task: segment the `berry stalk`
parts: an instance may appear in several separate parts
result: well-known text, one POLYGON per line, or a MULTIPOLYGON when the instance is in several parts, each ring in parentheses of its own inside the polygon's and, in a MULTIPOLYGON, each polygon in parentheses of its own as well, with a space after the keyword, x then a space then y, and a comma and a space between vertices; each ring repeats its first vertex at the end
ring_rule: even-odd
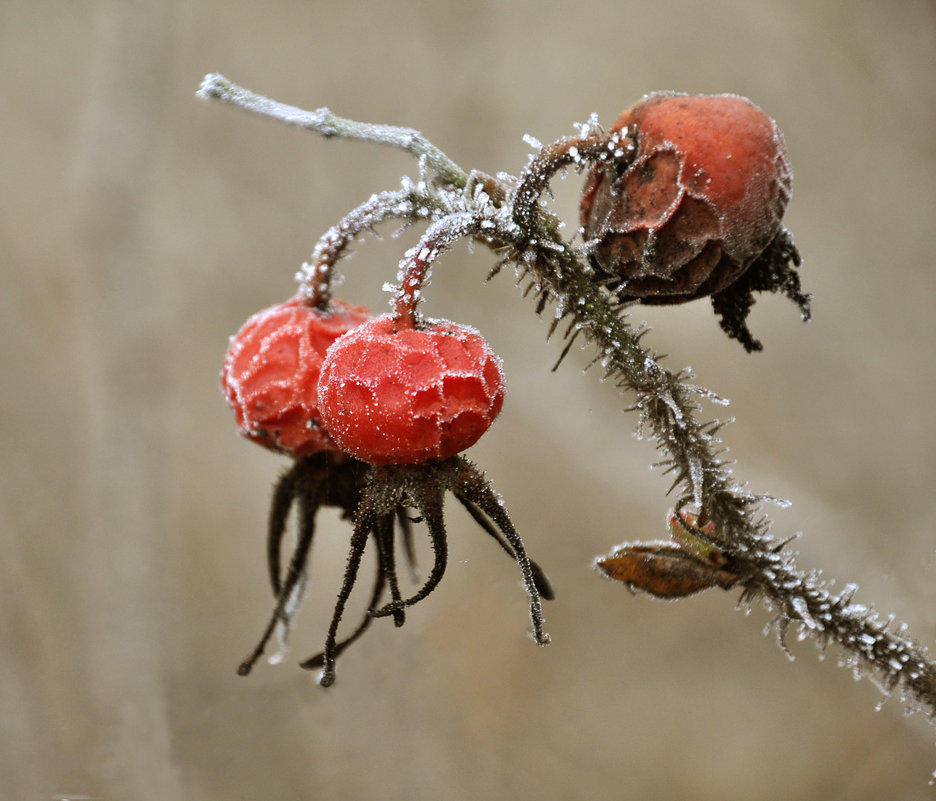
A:
POLYGON ((300 284, 300 290, 311 304, 324 311, 332 297, 331 288, 335 264, 342 258, 355 240, 365 232, 373 230, 379 224, 391 219, 399 219, 408 224, 423 219, 437 220, 451 211, 452 205, 444 193, 430 191, 426 181, 413 182, 404 177, 401 189, 377 193, 350 212, 320 238, 313 251, 309 262, 304 263, 296 277, 300 284))
POLYGON ((539 199, 547 187, 550 179, 562 168, 572 165, 580 167, 613 159, 616 164, 625 164, 625 156, 629 156, 633 150, 633 144, 627 141, 617 132, 608 134, 600 130, 584 130, 581 136, 564 138, 550 145, 545 146, 535 155, 521 175, 512 199, 513 219, 522 229, 533 230, 541 224, 545 215, 539 204, 539 199))
POLYGON ((394 304, 398 328, 412 328, 416 326, 417 307, 421 300, 421 290, 427 279, 431 265, 446 250, 456 242, 480 232, 483 215, 476 211, 469 211, 449 215, 431 224, 416 246, 409 250, 399 266, 400 283, 394 304))

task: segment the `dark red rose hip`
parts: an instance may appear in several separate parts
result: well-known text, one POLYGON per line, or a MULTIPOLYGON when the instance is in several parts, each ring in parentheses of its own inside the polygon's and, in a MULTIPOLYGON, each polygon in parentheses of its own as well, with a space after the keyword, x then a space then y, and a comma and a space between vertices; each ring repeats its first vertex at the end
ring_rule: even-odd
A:
POLYGON ((722 291, 738 279, 767 248, 782 229, 781 220, 791 194, 792 174, 783 139, 774 121, 746 99, 735 95, 690 95, 660 93, 648 95, 623 113, 612 128, 635 146, 632 160, 622 165, 595 165, 588 176, 580 206, 585 239, 594 243, 590 262, 621 298, 659 304, 678 303, 722 291))

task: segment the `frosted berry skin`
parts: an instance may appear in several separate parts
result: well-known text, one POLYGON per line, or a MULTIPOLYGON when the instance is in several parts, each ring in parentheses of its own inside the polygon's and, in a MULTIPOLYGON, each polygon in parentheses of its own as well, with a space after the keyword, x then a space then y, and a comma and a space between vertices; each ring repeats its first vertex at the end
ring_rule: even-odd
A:
POLYGON ((401 327, 396 331, 398 318, 390 314, 371 320, 338 339, 327 351, 318 386, 318 405, 327 428, 335 442, 343 451, 372 464, 406 464, 445 459, 471 446, 486 431, 502 409, 505 389, 501 362, 476 330, 447 321, 431 320, 422 328, 401 327))
POLYGON ((317 388, 320 370, 326 350, 338 337, 372 317, 365 307, 352 306, 339 300, 332 300, 327 311, 319 311, 300 295, 253 315, 232 338, 221 370, 221 386, 242 435, 272 450, 295 456, 335 449, 321 421, 317 405, 317 388))
POLYGON ((659 93, 648 95, 623 113, 612 128, 636 146, 633 158, 622 171, 602 164, 592 168, 583 191, 580 212, 586 241, 597 241, 591 256, 592 265, 621 297, 654 304, 679 303, 720 292, 741 276, 782 230, 781 220, 791 194, 792 173, 782 135, 774 121, 746 99, 735 95, 693 95, 659 93))

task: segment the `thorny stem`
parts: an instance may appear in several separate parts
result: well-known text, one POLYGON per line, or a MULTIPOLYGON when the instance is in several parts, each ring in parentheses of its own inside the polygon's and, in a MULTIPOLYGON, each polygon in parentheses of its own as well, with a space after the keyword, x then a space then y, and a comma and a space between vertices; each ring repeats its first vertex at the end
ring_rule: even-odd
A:
MULTIPOLYGON (((931 719, 936 718, 936 667, 923 647, 889 629, 893 618, 882 622, 874 611, 850 602, 853 589, 834 597, 816 575, 803 574, 795 569, 792 556, 781 551, 781 544, 767 535, 768 521, 754 518, 758 505, 769 498, 743 492, 718 454, 720 422, 700 423, 694 415, 700 410, 694 397, 703 396, 719 401, 712 393, 689 383, 689 373, 671 374, 639 342, 640 336, 627 325, 612 296, 592 282, 575 253, 555 237, 539 218, 526 234, 512 239, 526 249, 515 256, 560 303, 556 318, 572 315, 577 325, 597 348, 607 377, 617 377, 619 385, 634 392, 637 398, 630 408, 640 413, 640 429, 650 429, 664 458, 662 464, 677 476, 674 485, 683 484, 687 494, 677 505, 691 499, 713 522, 745 583, 744 601, 763 595, 779 613, 773 624, 781 640, 792 621, 800 623, 823 644, 836 641, 848 654, 857 669, 863 665, 887 692, 899 685, 911 710, 924 710, 931 719)), ((535 159, 520 180, 514 193, 531 210, 554 170, 546 158, 537 165, 535 159)), ((527 219, 527 212, 515 213, 514 218, 527 219)), ((507 229, 497 232, 508 239, 512 232, 507 229)), ((555 150, 564 159, 566 146, 555 150)))
POLYGON ((794 569, 791 557, 761 547, 748 554, 740 552, 745 564, 758 570, 741 599, 750 600, 760 592, 768 596, 778 613, 772 622, 782 648, 787 652, 785 637, 789 627, 795 620, 804 634, 814 634, 821 649, 830 641, 838 643, 848 655, 840 663, 853 667, 857 678, 868 673, 886 696, 898 687, 909 711, 924 711, 932 721, 936 715, 936 665, 930 659, 927 650, 905 636, 906 624, 900 624, 896 631, 891 629, 895 617, 890 616, 882 620, 874 609, 851 601, 858 587, 848 584, 839 595, 831 595, 826 584, 820 583, 816 575, 805 575, 794 569))
POLYGON ((399 148, 417 157, 425 157, 427 164, 445 183, 460 188, 465 188, 469 175, 438 148, 431 143, 417 130, 389 125, 362 123, 335 115, 327 108, 323 107, 311 112, 264 97, 232 82, 222 75, 214 73, 206 75, 197 94, 202 99, 218 100, 264 117, 271 118, 319 134, 324 137, 338 137, 370 142, 399 148))
MULTIPOLYGON (((772 623, 781 641, 792 623, 816 637, 820 645, 836 641, 846 652, 845 662, 876 678, 885 693, 899 686, 911 711, 921 710, 936 720, 936 666, 922 647, 904 636, 905 625, 892 630, 893 618, 881 620, 875 610, 850 602, 855 588, 850 584, 837 596, 816 575, 798 572, 791 556, 767 532, 770 522, 757 511, 766 497, 744 492, 720 457, 719 421, 698 422, 699 398, 720 402, 716 395, 690 382, 689 372, 671 373, 639 342, 645 331, 634 331, 624 319, 621 303, 592 280, 589 267, 575 250, 559 238, 555 220, 538 202, 553 174, 564 166, 623 160, 631 153, 627 144, 589 124, 576 139, 564 139, 539 151, 511 191, 505 184, 488 178, 484 193, 460 192, 461 206, 434 217, 419 246, 401 262, 402 285, 397 300, 397 312, 412 319, 429 264, 458 238, 471 237, 497 250, 508 249, 501 263, 513 262, 533 278, 542 309, 549 300, 557 302, 556 321, 568 317, 596 348, 606 376, 616 378, 619 386, 636 395, 630 409, 639 412, 639 430, 652 433, 663 456, 662 464, 685 492, 676 505, 695 504, 702 518, 711 521, 745 588, 741 604, 763 596, 778 614, 772 623)), ((326 108, 311 113, 260 97, 216 74, 205 78, 198 96, 219 100, 328 136, 358 139, 399 147, 420 157, 450 187, 471 190, 468 174, 415 130, 354 122, 333 116, 326 108)), ((320 242, 323 264, 333 265, 354 234, 395 214, 378 212, 376 200, 372 209, 333 236, 333 243, 320 242)), ((323 659, 323 685, 333 680, 336 629, 340 611, 333 621, 323 659)), ((342 605, 358 564, 351 558, 340 601, 342 605)), ((531 572, 524 577, 528 586, 536 586, 531 572)), ((497 515, 495 506, 483 510, 497 515)), ((509 544, 521 555, 517 542, 509 544)))

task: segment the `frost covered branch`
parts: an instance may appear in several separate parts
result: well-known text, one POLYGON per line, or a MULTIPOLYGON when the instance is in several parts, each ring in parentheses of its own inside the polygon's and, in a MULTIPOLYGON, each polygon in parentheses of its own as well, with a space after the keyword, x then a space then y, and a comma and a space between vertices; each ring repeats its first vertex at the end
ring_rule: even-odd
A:
MULTIPOLYGON (((716 558, 719 578, 706 586, 742 586, 741 604, 763 599, 777 614, 772 622, 782 647, 791 626, 802 636, 814 636, 821 648, 834 641, 843 649, 842 663, 875 680, 885 693, 898 689, 909 709, 936 719, 936 666, 924 649, 906 636, 906 627, 852 601, 856 587, 848 585, 837 595, 814 573, 799 572, 789 551, 768 533, 770 524, 760 509, 769 496, 748 493, 721 456, 720 420, 702 421, 700 401, 722 402, 717 395, 693 383, 689 371, 671 372, 640 342, 647 329, 634 329, 625 318, 629 303, 595 275, 588 243, 575 245, 560 238, 557 221, 539 201, 553 174, 564 167, 585 168, 599 163, 613 169, 626 167, 635 156, 630 142, 616 132, 606 133, 593 121, 581 128, 579 136, 541 147, 520 177, 468 175, 415 130, 343 120, 325 109, 309 112, 262 98, 216 75, 208 75, 198 93, 314 132, 393 145, 419 156, 423 165, 441 178, 444 185, 405 180, 402 189, 373 196, 325 234, 299 276, 308 297, 327 303, 332 268, 359 234, 388 219, 429 223, 421 242, 400 261, 398 315, 413 314, 429 268, 453 242, 466 237, 490 247, 500 258, 498 266, 513 264, 537 300, 537 313, 553 307, 550 335, 566 320, 566 338, 584 337, 597 350, 594 361, 631 399, 628 409, 638 413, 638 434, 652 436, 661 454, 661 464, 680 491, 675 507, 694 506, 699 524, 686 535, 702 544, 696 552, 676 544, 665 551, 697 570, 704 586, 706 566, 698 554, 716 558)), ((762 263, 762 279, 798 257, 785 231, 777 239, 773 260, 762 263)), ((799 292, 798 279, 788 272, 782 281, 753 287, 786 293, 808 314, 808 296, 799 292)))
POLYGON ((311 112, 264 97, 232 82, 221 74, 207 74, 196 96, 206 100, 218 100, 256 114, 316 133, 326 138, 336 137, 366 141, 398 148, 408 152, 417 157, 425 157, 427 164, 444 182, 460 188, 464 187, 469 175, 444 153, 432 144, 417 130, 389 125, 362 123, 335 115, 327 108, 323 107, 311 112))

